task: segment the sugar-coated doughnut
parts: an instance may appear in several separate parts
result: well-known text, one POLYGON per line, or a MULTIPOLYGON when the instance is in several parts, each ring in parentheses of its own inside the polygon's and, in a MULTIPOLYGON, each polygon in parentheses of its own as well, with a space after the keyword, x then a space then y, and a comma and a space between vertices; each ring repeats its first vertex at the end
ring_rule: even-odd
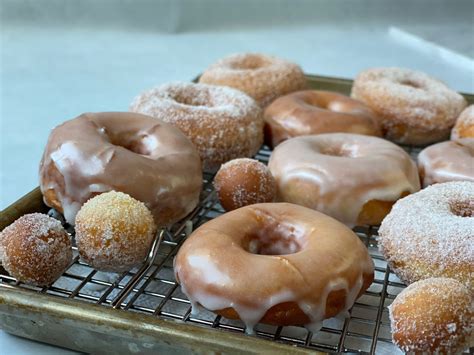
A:
POLYGON ((464 284, 472 290, 474 285, 473 279, 474 271, 474 182, 451 182, 436 184, 428 187, 415 194, 405 197, 397 202, 390 213, 384 220, 379 230, 379 248, 392 269, 399 278, 407 284, 430 277, 450 277, 456 279, 464 284))
POLYGON ((262 163, 256 160, 245 158, 241 158, 232 160, 222 165, 214 179, 214 186, 218 195, 219 200, 223 208, 228 211, 252 204, 268 202, 273 202, 276 194, 276 183, 268 168, 262 163))
POLYGON ((402 148, 381 138, 347 133, 330 133, 317 135, 291 138, 277 146, 270 157, 269 168, 277 182, 277 200, 299 204, 322 212, 352 227, 356 225, 378 225, 389 211, 393 203, 404 195, 418 191, 420 187, 416 165, 402 148))
POLYGON ((131 105, 129 110, 152 116, 174 125, 181 129, 197 148, 203 162, 204 170, 209 171, 215 171, 225 162, 235 158, 244 157, 251 157, 257 153, 263 142, 263 120, 262 111, 252 98, 240 91, 226 87, 201 84, 176 82, 163 85, 144 92, 135 98, 131 105))
POLYGON ((144 261, 149 251, 156 232, 156 227, 152 214, 142 202, 138 201, 126 194, 119 192, 111 191, 94 197, 85 203, 77 214, 75 230, 77 247, 81 258, 91 266, 98 270, 118 272, 128 270, 144 261))
POLYGON ((351 308, 355 300, 372 284, 374 268, 370 255, 360 239, 347 227, 330 217, 305 207, 284 203, 266 203, 247 206, 224 214, 202 225, 187 238, 176 256, 174 268, 176 278, 194 308, 201 306, 227 318, 243 320, 249 332, 258 322, 276 325, 303 325, 314 331, 320 327, 323 320, 351 308))
POLYGON ((468 138, 474 138, 474 105, 471 105, 464 109, 461 113, 457 119, 454 127, 451 132, 451 139, 468 138))
POLYGON ((156 223, 161 226, 173 223, 184 217, 197 206, 202 185, 202 172, 200 159, 198 153, 192 144, 178 128, 151 117, 133 113, 87 113, 56 127, 50 134, 40 166, 40 186, 46 204, 62 212, 69 223, 74 224, 76 215, 81 206, 90 198, 100 193, 113 190, 124 192, 145 203, 152 212, 156 223))
POLYGON ((228 86, 238 89, 246 93, 252 97, 259 103, 261 107, 265 107, 278 97, 288 93, 306 88, 307 83, 303 72, 298 65, 279 58, 262 54, 250 53, 242 53, 228 56, 218 61, 205 70, 199 80, 200 83, 228 86))
POLYGON ((450 89, 443 83, 421 72, 402 68, 390 67, 386 68, 373 68, 361 72, 354 81, 351 96, 363 102, 373 109, 380 119, 387 138, 396 142, 406 144, 423 145, 448 139, 450 131, 454 124, 456 119, 467 104, 463 96, 450 89))
POLYGON ((435 144, 422 150, 418 156, 418 166, 421 180, 424 187, 435 183, 439 183, 451 181, 474 181, 474 138, 465 138, 454 141, 448 141, 435 144))
POLYGON ((474 315, 472 294, 469 289, 457 281, 449 278, 428 278, 411 284, 398 295, 389 308, 393 342, 402 350, 407 353, 440 354, 452 354, 462 352, 469 344, 474 324, 474 315))
POLYGON ((327 133, 341 132, 381 136, 381 130, 375 114, 363 103, 336 92, 313 90, 305 90, 292 93, 278 98, 269 105, 264 111, 265 127, 265 141, 273 148, 286 139, 297 136, 327 133))
POLYGON ((8 273, 19 281, 38 286, 46 286, 55 282, 61 275, 72 261, 72 248, 69 236, 59 221, 46 215, 39 213, 31 213, 23 216, 7 227, 0 234, 0 258, 2 265, 8 273))

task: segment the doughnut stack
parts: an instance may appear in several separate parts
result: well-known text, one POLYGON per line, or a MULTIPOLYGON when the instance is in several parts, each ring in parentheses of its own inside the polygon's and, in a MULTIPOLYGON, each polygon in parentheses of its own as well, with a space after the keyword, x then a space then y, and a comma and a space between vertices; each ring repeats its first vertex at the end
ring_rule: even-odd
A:
POLYGON ((249 334, 258 322, 280 326, 299 325, 317 332, 323 320, 348 311, 374 280, 374 265, 367 248, 350 228, 380 225, 378 241, 381 252, 396 275, 408 285, 389 306, 393 340, 403 351, 451 353, 462 349, 469 343, 473 321, 472 298, 474 268, 474 105, 468 106, 464 97, 425 73, 403 68, 373 68, 362 71, 354 81, 350 97, 334 92, 310 89, 301 68, 295 63, 264 54, 246 53, 228 56, 207 67, 197 82, 166 82, 137 94, 130 105, 130 112, 85 113, 52 129, 39 167, 40 186, 45 204, 56 210, 63 222, 38 213, 23 216, 0 233, 0 259, 4 268, 19 281, 39 286, 52 285, 72 262, 72 244, 76 245, 80 258, 94 269, 110 272, 126 272, 147 260, 158 231, 183 219, 199 205, 204 173, 212 177, 218 202, 226 213, 206 223, 193 232, 179 249, 174 264, 175 277, 195 311, 200 306, 224 317, 243 321, 249 334), (424 147, 416 163, 398 143, 424 147), (273 150, 267 165, 254 158, 264 143, 273 150), (75 225, 74 239, 65 230, 75 225))

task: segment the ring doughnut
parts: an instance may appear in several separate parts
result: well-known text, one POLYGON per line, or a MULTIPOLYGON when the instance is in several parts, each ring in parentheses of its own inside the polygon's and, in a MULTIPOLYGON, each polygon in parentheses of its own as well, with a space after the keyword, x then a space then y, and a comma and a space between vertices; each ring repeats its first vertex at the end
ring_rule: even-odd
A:
POLYGON ((246 157, 251 157, 257 153, 263 142, 263 121, 262 112, 255 101, 240 91, 230 88, 211 85, 188 83, 169 83, 144 92, 135 98, 130 107, 131 111, 149 115, 176 126, 191 140, 197 149, 203 162, 204 170, 214 172, 224 163, 235 158, 246 157))
POLYGON ((63 213, 68 223, 74 224, 76 215, 82 205, 90 198, 103 192, 114 190, 126 193, 145 204, 151 211, 158 226, 170 224, 182 218, 194 209, 198 202, 202 184, 202 173, 199 155, 190 141, 176 128, 161 121, 140 114, 110 112, 112 113, 85 113, 54 128, 49 137, 40 165, 40 186, 46 205, 54 208, 63 213))
POLYGON ((447 141, 435 144, 422 150, 418 156, 418 164, 419 172, 423 187, 433 184, 451 181, 474 181, 474 138, 466 138, 455 141, 447 141))
POLYGON ((423 145, 448 139, 450 131, 454 124, 456 119, 467 104, 465 99, 458 93, 450 89, 443 83, 421 72, 408 69, 390 67, 388 68, 374 68, 361 72, 354 81, 351 96, 363 102, 371 108, 380 119, 387 138, 396 142, 404 144, 423 145))
POLYGON ((468 348, 474 322, 474 314, 471 291, 458 281, 448 278, 429 278, 412 283, 400 293, 389 307, 393 342, 406 353, 427 354, 454 354, 461 353, 466 346, 468 348))
POLYGON ((381 138, 347 133, 329 133, 324 134, 291 138, 277 146, 270 157, 269 168, 277 182, 277 200, 298 204, 317 210, 333 217, 351 227, 355 225, 379 225, 395 201, 407 194, 418 191, 420 187, 418 172, 415 164, 403 149, 381 138))
POLYGON ((471 105, 464 109, 461 113, 457 119, 454 127, 451 133, 451 139, 453 140, 461 138, 474 138, 474 105, 471 105))
POLYGON ((320 326, 322 321, 350 308, 356 300, 371 284, 374 270, 373 263, 366 248, 354 232, 330 217, 304 207, 285 203, 266 203, 247 206, 224 214, 204 224, 189 236, 176 255, 174 268, 176 279, 194 307, 200 306, 230 319, 241 319, 250 332, 258 322, 276 325, 303 325, 314 330, 320 326))
POLYGON ((228 86, 238 89, 246 93, 257 101, 261 107, 265 107, 278 97, 288 93, 306 88, 307 84, 306 79, 302 70, 298 65, 276 57, 261 54, 249 53, 231 55, 220 60, 205 70, 199 80, 200 83, 228 86))
POLYGON ((430 277, 448 277, 456 279, 472 290, 474 285, 472 277, 474 270, 474 182, 450 182, 432 185, 415 194, 405 197, 397 202, 390 213, 384 220, 379 230, 379 248, 393 271, 404 282, 408 284, 430 277))
POLYGON ((339 132, 353 133, 377 136, 381 136, 381 131, 375 115, 365 104, 338 93, 326 91, 306 90, 292 93, 278 98, 269 105, 264 111, 265 127, 265 140, 273 148, 286 139, 297 136, 339 132))

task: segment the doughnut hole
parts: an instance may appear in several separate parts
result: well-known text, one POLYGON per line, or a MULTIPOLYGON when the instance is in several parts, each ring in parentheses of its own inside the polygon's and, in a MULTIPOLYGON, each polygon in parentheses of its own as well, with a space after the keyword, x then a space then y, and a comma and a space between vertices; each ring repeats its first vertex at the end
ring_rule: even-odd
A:
POLYGON ((266 59, 266 58, 259 55, 251 54, 249 54, 242 58, 243 59, 233 61, 230 65, 231 68, 237 70, 254 70, 270 65, 270 61, 266 59))
POLYGON ((215 177, 214 182, 214 186, 217 192, 219 200, 222 206, 226 211, 230 211, 245 206, 257 203, 271 202, 274 200, 276 192, 276 184, 275 180, 267 167, 262 163, 252 159, 242 158, 232 160, 222 165, 215 177))
POLYGON ((19 281, 38 286, 46 286, 51 284, 59 278, 71 262, 72 258, 72 248, 69 236, 59 221, 46 215, 38 213, 23 215, 0 233, 0 257, 2 261, 2 265, 8 273, 14 277, 19 281))
POLYGON ((457 216, 462 217, 473 217, 474 215, 474 201, 456 201, 450 203, 450 208, 452 213, 457 216))
POLYGON ((405 352, 424 353, 456 353, 468 345, 474 315, 472 307, 472 297, 468 288, 455 280, 447 278, 429 278, 413 283, 400 293, 389 308, 390 314, 393 342, 405 352))
POLYGON ((144 204, 121 192, 111 191, 97 196, 87 201, 78 213, 76 219, 76 241, 81 258, 91 266, 99 270, 117 272, 125 271, 142 263, 147 256, 156 232, 156 227, 151 213, 144 204))
POLYGON ((400 80, 400 85, 407 86, 408 86, 415 89, 420 89, 424 86, 422 84, 416 81, 408 79, 406 79, 401 81, 400 80))

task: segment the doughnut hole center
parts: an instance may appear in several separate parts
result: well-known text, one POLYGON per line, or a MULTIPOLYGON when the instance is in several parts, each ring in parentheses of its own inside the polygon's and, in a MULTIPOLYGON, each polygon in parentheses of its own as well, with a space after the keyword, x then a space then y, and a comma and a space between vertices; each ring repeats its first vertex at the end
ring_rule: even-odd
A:
POLYGON ((343 145, 332 145, 334 146, 327 145, 320 147, 319 150, 321 154, 330 156, 339 157, 343 157, 352 158, 357 157, 357 148, 351 145, 345 144, 341 144, 343 145))
POLYGON ((400 84, 404 86, 408 86, 413 88, 418 89, 422 88, 422 85, 412 80, 408 79, 400 81, 400 84))
POLYGON ((266 66, 270 63, 269 62, 263 58, 255 56, 249 56, 241 60, 237 61, 231 64, 231 68, 238 70, 253 70, 261 68, 266 66))
POLYGON ((261 227, 246 236, 243 241, 243 246, 246 251, 252 254, 265 255, 287 255, 296 253, 304 249, 306 244, 306 238, 304 234, 293 226, 280 223, 276 221, 268 221, 262 223, 261 227))
POLYGON ((203 95, 202 91, 199 95, 197 92, 194 94, 185 94, 179 93, 175 96, 173 98, 177 103, 189 106, 193 106, 197 107, 201 106, 207 107, 211 107, 212 105, 210 100, 209 97, 205 97, 208 95, 203 95))
POLYGON ((139 154, 145 156, 150 156, 157 147, 158 143, 154 137, 149 135, 143 135, 141 136, 130 133, 123 133, 121 134, 107 134, 108 141, 115 146, 119 146, 128 150, 134 153, 139 154))
POLYGON ((455 201, 450 204, 450 209, 453 214, 460 217, 474 217, 474 201, 455 201))

